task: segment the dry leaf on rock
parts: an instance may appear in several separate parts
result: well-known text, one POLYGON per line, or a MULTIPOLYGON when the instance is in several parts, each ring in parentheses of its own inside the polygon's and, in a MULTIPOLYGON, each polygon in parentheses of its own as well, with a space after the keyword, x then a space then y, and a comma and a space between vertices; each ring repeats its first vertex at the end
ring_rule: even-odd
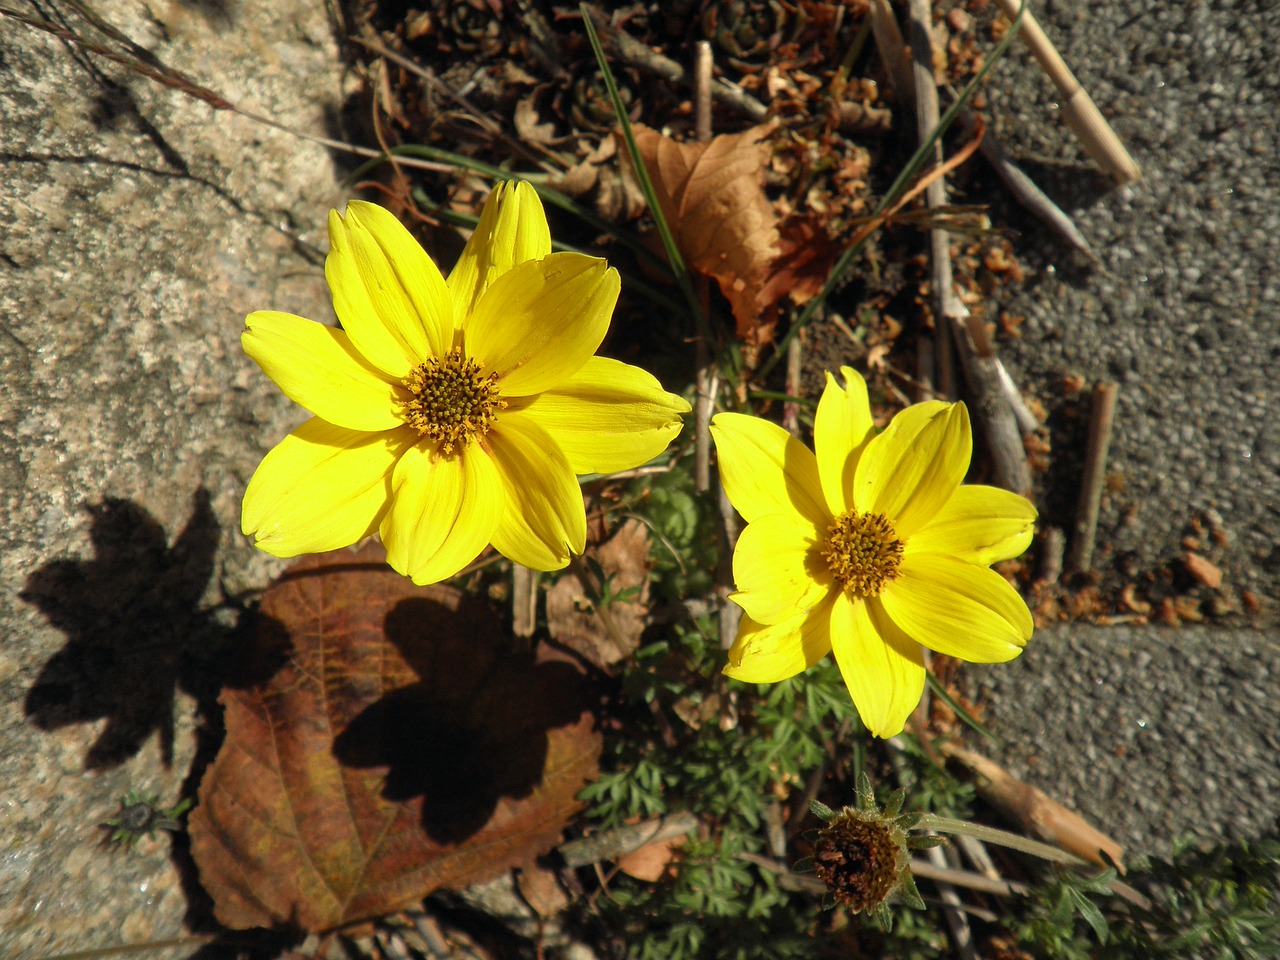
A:
POLYGON ((718 136, 707 142, 679 143, 637 123, 634 133, 639 151, 652 180, 663 215, 673 231, 678 248, 694 270, 715 279, 732 308, 739 336, 749 344, 759 345, 767 341, 777 320, 770 309, 784 291, 775 291, 765 298, 764 289, 780 249, 778 217, 762 189, 771 151, 764 141, 773 128, 764 124, 736 134, 718 136))
POLYGON ((547 591, 546 608, 549 632, 559 642, 597 666, 607 667, 631 655, 638 646, 642 632, 648 624, 649 609, 650 539, 647 526, 634 519, 623 524, 606 543, 589 551, 609 579, 609 590, 615 595, 623 591, 635 591, 632 596, 609 604, 608 612, 618 636, 614 637, 601 621, 583 584, 575 574, 565 574, 547 591))
POLYGON ((541 854, 557 842, 564 822, 581 806, 575 795, 595 772, 600 748, 580 671, 565 661, 514 655, 493 614, 449 586, 417 587, 386 568, 380 547, 310 557, 294 565, 264 596, 256 634, 256 660, 279 668, 256 668, 222 694, 227 738, 199 788, 199 804, 189 820, 193 855, 220 922, 233 929, 286 925, 321 932, 409 907, 434 889, 473 883, 541 854))

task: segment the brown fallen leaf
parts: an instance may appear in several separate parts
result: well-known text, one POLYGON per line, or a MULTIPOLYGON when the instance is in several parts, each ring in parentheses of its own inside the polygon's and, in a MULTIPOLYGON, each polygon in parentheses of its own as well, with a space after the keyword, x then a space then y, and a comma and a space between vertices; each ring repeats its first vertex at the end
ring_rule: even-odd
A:
POLYGON ((1223 578, 1222 570, 1201 555, 1189 550, 1184 553, 1184 564, 1189 572, 1198 582, 1213 589, 1219 588, 1223 578))
POLYGON ((233 929, 288 925, 308 932, 328 930, 409 907, 437 888, 468 885, 535 858, 557 843, 563 823, 581 806, 575 795, 596 771, 601 739, 593 728, 581 673, 566 660, 515 655, 492 612, 449 586, 417 587, 386 568, 380 547, 308 558, 292 566, 263 597, 252 657, 278 666, 223 692, 226 739, 200 787, 199 804, 190 818, 191 851, 220 922, 233 929))
POLYGON ((718 136, 706 142, 677 142, 637 123, 634 133, 639 151, 652 180, 663 215, 672 230, 680 252, 695 271, 716 280, 733 311, 738 334, 747 344, 758 345, 767 342, 777 321, 770 309, 784 291, 770 292, 771 300, 763 294, 773 263, 781 253, 778 217, 762 188, 771 150, 764 141, 773 128, 764 124, 736 134, 718 136))
POLYGON ((614 595, 627 590, 627 596, 608 605, 607 612, 616 634, 603 623, 578 575, 566 572, 546 593, 546 612, 548 629, 553 638, 597 666, 608 667, 631 655, 639 645, 641 634, 649 622, 649 559, 650 539, 647 527, 635 519, 624 522, 607 542, 588 551, 609 579, 608 588, 614 595))
POLYGON ((795 215, 783 220, 779 227, 780 234, 779 255, 772 265, 760 295, 761 302, 773 304, 786 295, 797 305, 803 305, 821 291, 840 251, 814 216, 795 215))

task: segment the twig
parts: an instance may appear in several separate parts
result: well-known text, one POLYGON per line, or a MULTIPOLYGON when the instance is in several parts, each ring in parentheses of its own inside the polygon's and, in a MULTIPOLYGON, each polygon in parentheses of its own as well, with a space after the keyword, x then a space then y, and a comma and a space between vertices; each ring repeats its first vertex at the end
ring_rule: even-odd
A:
MULTIPOLYGON (((800 397, 800 385, 804 332, 802 332, 790 341, 787 348, 786 393, 792 397, 800 397)), ((799 405, 792 401, 784 402, 782 423, 783 427, 793 435, 799 436, 799 405)))
MULTIPOLYGON (((945 917, 951 930, 952 937, 959 955, 966 960, 978 960, 978 954, 973 941, 972 929, 962 908, 963 904, 954 886, 949 882, 940 878, 935 878, 945 917)), ((945 852, 939 847, 933 847, 925 851, 929 864, 938 871, 953 869, 948 863, 945 852)))
POLYGON ((1067 564, 1067 572, 1078 572, 1090 569, 1093 561, 1098 517, 1118 390, 1115 382, 1103 382, 1094 387, 1091 417, 1083 475, 1081 479, 1080 493, 1067 564))
POLYGON ((1040 426, 1040 422, 1027 406, 1019 390, 1001 361, 992 352, 996 373, 1003 396, 1008 403, 1013 413, 1020 432, 1025 436, 1035 432, 1040 426))
MULTIPOLYGON (((1028 848, 1027 852, 1059 862, 1076 863, 1087 861, 1106 866, 1108 861, 1120 866, 1124 852, 1122 847, 1083 819, 1035 787, 1018 779, 998 764, 983 755, 952 742, 941 744, 942 753, 965 768, 973 779, 980 796, 1013 822, 1053 845, 1051 856, 1040 850, 1028 848)), ((961 829, 955 829, 939 826, 941 832, 962 832, 985 839, 981 831, 992 829, 973 824, 961 829)), ((924 826, 932 815, 927 815, 922 822, 924 826)), ((1042 845, 1021 838, 1037 847, 1042 845)), ((1012 844, 996 839, 997 843, 1012 844)))
POLYGON ((1060 579, 1063 567, 1063 561, 1065 550, 1065 535, 1060 527, 1051 526, 1043 529, 1043 537, 1037 582, 1049 585, 1056 584, 1060 579))
MULTIPOLYGON (((927 141, 938 125, 939 113, 936 81, 934 76, 930 0, 909 0, 910 19, 909 30, 918 136, 922 143, 927 141)), ((969 315, 969 311, 956 295, 952 278, 952 265, 949 248, 950 238, 946 229, 936 227, 930 230, 932 271, 931 282, 941 315, 952 320, 963 319, 969 315)), ((946 205, 946 187, 944 178, 940 176, 931 181, 926 190, 926 204, 932 211, 946 205)), ((935 144, 934 159, 939 163, 943 160, 942 143, 939 139, 935 144)))
MULTIPOLYGON (((1080 140, 1085 149, 1097 164, 1120 186, 1139 178, 1141 172, 1139 167, 1043 31, 1030 10, 1024 12, 1020 35, 1058 90, 1061 100, 1061 114, 1063 119, 1080 140)), ((1011 19, 1017 15, 1022 0, 1000 0, 1005 15, 1011 19)))
POLYGON ((558 849, 567 866, 572 869, 607 860, 613 860, 648 844, 686 835, 698 829, 699 821, 692 813, 682 812, 673 815, 619 828, 562 844, 558 849))
POLYGON ((870 16, 873 33, 880 58, 887 66, 890 84, 898 95, 909 101, 912 96, 913 84, 910 60, 905 43, 889 0, 872 0, 870 16))
MULTIPOLYGON (((1025 172, 1008 158, 993 129, 988 127, 983 137, 980 148, 984 156, 1018 203, 1047 225, 1070 245, 1082 253, 1095 263, 1099 262, 1086 239, 1069 216, 1048 197, 1025 172)), ((974 121, 972 115, 966 115, 965 120, 966 127, 971 127, 974 121)))
POLYGON ((1030 472, 1017 421, 1007 398, 1000 374, 1002 367, 992 352, 984 352, 974 338, 975 331, 982 336, 982 343, 986 339, 977 323, 953 323, 951 327, 964 370, 966 382, 973 400, 975 418, 983 424, 992 467, 991 481, 994 485, 1025 495, 1031 488, 1030 472))
MULTIPOLYGON (((684 68, 677 62, 657 53, 613 25, 609 17, 597 7, 586 5, 604 42, 621 62, 646 70, 677 84, 688 84, 684 68)), ((735 85, 718 78, 712 85, 711 92, 713 98, 756 122, 764 120, 768 112, 767 107, 735 85)))
MULTIPOLYGON (((959 354, 968 387, 975 400, 975 412, 984 426, 993 463, 995 485, 1024 494, 1031 487, 1024 449, 1012 409, 1004 400, 1004 392, 997 361, 990 349, 980 351, 981 342, 975 344, 969 312, 954 290, 949 235, 945 229, 935 227, 930 231, 931 251, 931 282, 936 304, 933 385, 944 396, 954 396, 951 341, 959 354)), ((922 141, 926 140, 938 124, 938 99, 932 64, 931 9, 929 0, 911 0, 909 7, 911 16, 910 31, 918 131, 922 141)), ((945 182, 939 176, 928 185, 925 201, 931 210, 946 204, 945 182)), ((972 136, 980 140, 983 135, 981 125, 972 136)), ((941 141, 936 146, 941 160, 941 141)))
POLYGON ((512 629, 515 637, 523 639, 526 643, 536 630, 537 579, 532 570, 522 564, 512 563, 512 629))
MULTIPOLYGON (((959 299, 954 290, 949 234, 944 228, 934 227, 930 231, 931 288, 935 303, 934 343, 931 356, 933 368, 920 372, 939 394, 949 398, 955 396, 954 367, 949 328, 953 322, 963 321, 970 313, 959 299)), ((910 94, 915 104, 919 140, 926 142, 938 124, 939 112, 933 61, 930 0, 910 0, 908 8, 911 63, 911 81, 910 94)), ((946 186, 942 176, 930 181, 926 191, 926 206, 932 210, 946 205, 946 186)), ((941 162, 944 157, 940 138, 934 146, 934 162, 941 162)), ((930 355, 924 354, 920 359, 927 360, 930 355)))
POLYGON ((696 43, 692 88, 695 114, 695 137, 700 142, 710 141, 712 134, 711 118, 712 84, 712 69, 713 65, 711 45, 707 40, 701 40, 696 43))
MULTIPOLYGON (((711 487, 710 467, 710 421, 713 414, 718 384, 717 372, 708 340, 700 336, 695 341, 696 397, 694 444, 695 448, 695 489, 699 492, 707 492, 711 487)), ((712 53, 710 43, 704 40, 696 43, 693 77, 693 96, 695 112, 695 134, 700 143, 711 140, 711 103, 712 53)), ((695 281, 695 291, 704 308, 704 317, 709 306, 710 298, 707 278, 699 275, 695 281)))

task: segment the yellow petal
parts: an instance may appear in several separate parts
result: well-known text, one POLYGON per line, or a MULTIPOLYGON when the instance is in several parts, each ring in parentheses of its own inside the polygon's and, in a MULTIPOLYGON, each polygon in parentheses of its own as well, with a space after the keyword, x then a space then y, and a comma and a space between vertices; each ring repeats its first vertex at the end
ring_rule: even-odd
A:
POLYGON ((842 390, 831 373, 826 373, 826 386, 818 406, 814 422, 814 447, 825 501, 830 514, 837 516, 853 507, 853 485, 856 465, 866 445, 875 433, 865 381, 857 372, 848 367, 842 367, 840 371, 846 385, 842 390))
POLYGON ((592 357, 578 372, 554 388, 537 394, 522 409, 548 431, 567 457, 575 474, 610 473, 635 467, 657 457, 680 432, 683 422, 680 415, 690 412, 689 404, 679 397, 664 391, 657 380, 641 368, 603 357, 592 357))
POLYGON ((924 688, 925 672, 920 647, 895 626, 875 601, 854 600, 842 591, 835 601, 831 617, 831 640, 833 653, 863 723, 873 735, 887 739, 901 732, 908 717, 919 703, 924 688))
POLYGON ((392 467, 413 436, 407 431, 372 433, 351 431, 313 417, 290 434, 266 455, 247 485, 242 506, 242 531, 254 537, 256 546, 280 558, 332 550, 350 545, 374 532, 389 502, 392 467))
POLYGON ((557 253, 538 260, 516 264, 489 286, 464 326, 466 352, 487 370, 497 373, 502 396, 522 398, 560 385, 582 369, 604 339, 620 289, 620 276, 602 260, 575 253, 557 253))
POLYGON ((395 404, 395 389, 386 376, 363 359, 344 332, 292 315, 270 311, 259 311, 248 315, 241 341, 244 350, 290 399, 330 423, 353 430, 375 432, 402 426, 403 421, 395 404))
POLYGON ((325 269, 336 312, 353 345, 370 363, 399 380, 417 363, 444 352, 451 344, 453 307, 447 288, 434 264, 409 233, 390 213, 368 202, 350 201, 345 218, 331 210, 329 219, 330 247, 325 269))
POLYGON ((770 626, 758 624, 747 615, 741 619, 737 637, 728 654, 728 662, 722 671, 727 675, 743 682, 756 683, 778 682, 796 675, 821 660, 831 649, 829 622, 831 604, 830 600, 810 612, 770 626))
POLYGON ((990 486, 971 485, 960 487, 946 505, 931 522, 907 541, 906 552, 927 552, 940 553, 985 566, 1020 555, 1026 550, 1032 540, 1037 511, 1027 499, 1011 492, 990 486))
POLYGON ((763 419, 740 414, 724 413, 714 417, 710 428, 716 447, 720 478, 729 500, 748 523, 768 514, 797 514, 824 531, 832 519, 823 498, 816 461, 811 451, 781 427, 763 419))
POLYGON ((904 556, 897 578, 886 586, 879 598, 886 612, 904 632, 931 650, 972 662, 1005 662, 1017 656, 1033 631, 1033 619, 1023 599, 1003 577, 986 567, 932 553, 915 553, 904 556))
POLYGON ((811 610, 834 588, 831 574, 817 552, 817 543, 823 534, 794 513, 765 515, 749 523, 739 537, 733 556, 733 571, 737 592, 731 597, 755 621, 762 624, 778 623, 811 610))
POLYGON ((930 401, 915 404, 898 413, 884 431, 869 442, 857 465, 854 486, 854 502, 858 512, 883 514, 889 519, 898 537, 906 540, 929 523, 953 495, 968 469, 972 448, 969 420, 964 405, 930 401))
POLYGON ((433 459, 434 445, 419 443, 406 452, 397 463, 392 480, 392 503, 380 527, 389 566, 423 586, 451 577, 477 557, 490 540, 491 534, 502 516, 505 498, 496 467, 484 451, 473 444, 457 455, 433 459))
POLYGON ((489 284, 520 262, 539 259, 552 253, 550 233, 540 199, 528 182, 508 181, 496 185, 485 205, 478 223, 448 279, 448 284, 456 305, 455 325, 460 328, 489 284))
POLYGON ((564 568, 572 553, 582 553, 585 547, 586 521, 581 491, 566 457, 546 431, 522 412, 505 411, 487 437, 486 445, 501 476, 506 495, 506 510, 491 539, 494 548, 511 560, 536 570, 547 571, 564 568))

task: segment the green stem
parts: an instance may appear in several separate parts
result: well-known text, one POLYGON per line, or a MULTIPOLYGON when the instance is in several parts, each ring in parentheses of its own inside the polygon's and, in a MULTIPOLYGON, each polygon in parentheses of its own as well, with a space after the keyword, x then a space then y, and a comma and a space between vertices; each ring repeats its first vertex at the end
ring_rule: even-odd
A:
POLYGON ((920 817, 917 826, 951 834, 970 836, 991 843, 1004 846, 1054 862, 1075 865, 1087 865, 1087 861, 1060 849, 1010 832, 962 820, 926 813, 920 817))

